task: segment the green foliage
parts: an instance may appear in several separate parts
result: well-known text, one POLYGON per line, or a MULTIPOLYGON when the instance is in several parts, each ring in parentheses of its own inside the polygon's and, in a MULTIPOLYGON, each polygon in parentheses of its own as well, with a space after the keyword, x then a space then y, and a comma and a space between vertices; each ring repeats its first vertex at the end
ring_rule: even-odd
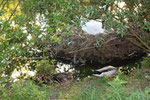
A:
POLYGON ((40 60, 42 61, 37 62, 36 68, 37 74, 48 74, 57 73, 55 71, 55 67, 57 67, 53 64, 50 64, 50 62, 45 60, 40 60))
MULTIPOLYGON (((18 5, 19 10, 15 10, 15 7, 10 10, 6 5, 12 3, 13 0, 1 3, 1 8, 6 7, 0 11, 0 22, 1 20, 0 27, 0 66, 3 67, 4 74, 10 75, 13 70, 18 67, 24 66, 27 61, 19 60, 14 58, 18 57, 20 58, 39 57, 43 57, 48 56, 47 49, 54 43, 61 43, 62 38, 58 38, 58 35, 71 35, 72 33, 70 29, 74 27, 78 28, 80 25, 81 17, 89 19, 101 19, 105 20, 106 28, 107 29, 113 28, 115 31, 123 37, 125 34, 124 30, 129 29, 128 22, 136 22, 141 27, 147 30, 150 30, 150 23, 149 25, 150 20, 148 16, 149 14, 149 0, 134 0, 136 1, 128 0, 97 0, 93 2, 92 0, 20 0, 19 7, 18 5), (8 9, 13 16, 9 15, 6 21, 1 18, 7 13, 8 9), (121 8, 120 9, 118 5, 123 2, 127 5, 121 8), (16 13, 21 10, 21 14, 16 13), (60 32, 66 28, 65 32, 60 32), (8 19, 10 16, 10 22, 8 19)), ((98 47, 103 41, 103 39, 99 39, 95 44, 95 47, 98 47)))
POLYGON ((146 88, 144 91, 140 90, 132 91, 129 96, 127 100, 149 100, 150 98, 150 94, 149 96, 150 92, 150 87, 146 88))
POLYGON ((73 100, 149 100, 150 96, 149 94, 150 92, 150 87, 148 87, 143 90, 138 89, 134 90, 131 90, 131 88, 128 92, 124 87, 129 83, 126 81, 120 80, 119 77, 117 77, 112 81, 111 82, 107 80, 104 81, 103 80, 103 84, 96 84, 102 82, 102 81, 99 81, 102 79, 98 79, 100 80, 98 81, 91 82, 93 83, 89 85, 85 84, 87 85, 85 89, 82 89, 82 92, 77 92, 80 94, 76 95, 72 95, 74 96, 70 99, 73 100))
MULTIPOLYGON (((99 83, 103 81, 100 80, 96 80, 96 81, 91 82, 90 86, 89 84, 84 84, 85 89, 84 87, 84 89, 80 89, 82 90, 77 92, 78 94, 77 95, 73 95, 70 97, 68 97, 72 99, 70 100, 98 100, 104 96, 100 94, 102 94, 107 91, 104 90, 106 89, 105 86, 100 85, 99 83)), ((77 90, 79 90, 78 88, 77 90)))
POLYGON ((0 88, 0 94, 1 92, 0 99, 3 100, 47 100, 49 97, 48 91, 46 90, 48 90, 47 86, 43 86, 42 88, 37 85, 34 84, 36 83, 30 82, 26 81, 28 82, 24 83, 20 82, 14 83, 8 88, 5 88, 4 85, 1 85, 0 88))
POLYGON ((4 12, 5 11, 0 11, 0 16, 2 16, 4 12))
POLYGON ((101 47, 104 42, 104 36, 102 36, 104 35, 100 36, 94 45, 97 49, 100 45, 101 47))
POLYGON ((145 57, 141 63, 143 67, 147 67, 150 68, 150 57, 145 57))
MULTIPOLYGON (((56 43, 60 43, 62 38, 58 38, 58 34, 67 35, 71 35, 72 33, 70 30, 72 26, 79 27, 80 25, 80 21, 81 17, 89 19, 101 19, 105 20, 106 28, 107 29, 113 28, 115 31, 123 37, 125 34, 124 30, 131 27, 128 26, 129 22, 136 22, 140 27, 150 31, 150 19, 149 15, 150 7, 149 9, 150 0, 95 0, 93 3, 93 0, 20 0, 19 8, 22 12, 19 16, 13 8, 8 12, 14 16, 9 15, 9 13, 7 17, 12 17, 10 21, 2 19, 7 12, 9 7, 6 7, 7 4, 12 3, 13 0, 0 0, 5 1, 0 4, 1 11, 0 12, 0 71, 4 71, 0 75, 4 74, 10 76, 14 69, 18 69, 28 64, 29 68, 36 65, 36 69, 38 73, 54 73, 54 64, 44 60, 31 62, 33 61, 29 61, 16 59, 16 58, 43 57, 47 56, 47 50, 50 46, 50 44, 56 43), (122 1, 127 5, 121 8, 117 4, 121 3, 122 1), (4 7, 8 8, 7 11, 2 8, 4 7), (62 33, 61 32, 64 28, 66 31, 62 33)), ((113 81, 107 83, 111 86, 108 86, 108 95, 104 95, 102 90, 98 88, 95 84, 93 84, 83 91, 80 95, 83 100, 97 100, 100 98, 115 100, 118 99, 123 99, 132 100, 149 99, 149 88, 143 91, 139 90, 132 92, 128 93, 127 94, 122 85, 126 83, 118 78, 113 81)), ((29 81, 26 85, 21 85, 23 84, 18 83, 13 84, 9 89, 4 88, 5 84, 0 86, 0 98, 3 100, 7 99, 10 100, 33 100, 47 100, 48 96, 46 89, 40 87, 36 85, 29 81)), ((142 61, 142 66, 146 67, 150 67, 150 58, 148 57, 142 61)), ((96 42, 95 47, 97 47, 103 43, 103 38, 101 38, 96 42)), ((142 75, 137 73, 137 79, 142 75)), ((80 97, 75 96, 77 100, 81 100, 80 97)), ((148 40, 148 37, 142 39, 148 40)))
POLYGON ((150 93, 149 89, 150 89, 149 87, 147 88, 143 91, 137 89, 137 90, 132 91, 128 93, 127 93, 123 87, 122 88, 122 84, 126 84, 127 82, 126 81, 122 81, 117 79, 117 80, 116 82, 116 78, 113 82, 109 82, 110 85, 111 83, 112 88, 110 88, 110 93, 106 96, 107 98, 107 100, 148 100, 150 98, 149 93, 150 93))
POLYGON ((121 86, 127 83, 127 81, 120 80, 119 77, 116 77, 112 82, 108 82, 109 85, 111 86, 109 90, 109 95, 106 95, 107 100, 123 100, 127 97, 125 96, 127 95, 125 89, 121 86))
POLYGON ((138 88, 132 89, 131 90, 131 86, 134 86, 137 84, 127 82, 127 81, 122 80, 118 77, 117 77, 112 81, 110 81, 106 78, 102 79, 102 78, 97 79, 95 78, 88 79, 90 78, 88 78, 83 81, 76 83, 69 89, 68 90, 60 89, 57 87, 52 86, 46 87, 48 86, 42 85, 41 87, 30 81, 28 81, 24 83, 20 81, 14 83, 8 87, 4 87, 7 85, 0 85, 0 99, 3 100, 33 100, 49 100, 50 98, 55 100, 149 100, 150 98, 150 88, 149 86, 142 88, 144 89, 138 88), (130 86, 127 85, 132 85, 130 86))

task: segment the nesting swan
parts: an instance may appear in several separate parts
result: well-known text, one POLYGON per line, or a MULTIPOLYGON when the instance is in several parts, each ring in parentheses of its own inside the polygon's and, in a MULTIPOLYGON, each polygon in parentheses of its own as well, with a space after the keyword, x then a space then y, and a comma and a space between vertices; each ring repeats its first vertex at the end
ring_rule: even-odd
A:
MULTIPOLYGON (((105 34, 104 23, 101 21, 91 20, 87 22, 81 26, 83 31, 88 34, 94 35, 99 34, 105 34)), ((82 23, 82 22, 81 21, 81 23, 82 23)))

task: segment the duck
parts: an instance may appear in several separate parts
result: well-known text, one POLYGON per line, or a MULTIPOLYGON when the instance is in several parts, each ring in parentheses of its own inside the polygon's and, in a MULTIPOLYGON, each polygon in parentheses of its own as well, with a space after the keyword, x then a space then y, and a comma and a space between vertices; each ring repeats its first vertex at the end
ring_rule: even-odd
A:
POLYGON ((51 75, 51 79, 53 82, 54 83, 60 84, 61 87, 65 89, 68 89, 68 85, 72 82, 73 82, 74 78, 73 79, 74 72, 70 72, 66 73, 59 73, 51 75))
POLYGON ((70 83, 73 82, 74 78, 73 77, 74 72, 70 72, 66 73, 62 73, 50 74, 42 74, 36 75, 35 79, 33 78, 30 79, 33 80, 37 83, 43 82, 43 83, 48 85, 48 84, 52 83, 56 84, 60 84, 61 87, 65 89, 69 89, 67 88, 70 83))
POLYGON ((106 66, 100 69, 97 69, 96 72, 95 70, 93 75, 97 77, 102 77, 106 76, 111 77, 115 75, 117 75, 118 70, 119 69, 113 66, 109 65, 110 66, 106 66))

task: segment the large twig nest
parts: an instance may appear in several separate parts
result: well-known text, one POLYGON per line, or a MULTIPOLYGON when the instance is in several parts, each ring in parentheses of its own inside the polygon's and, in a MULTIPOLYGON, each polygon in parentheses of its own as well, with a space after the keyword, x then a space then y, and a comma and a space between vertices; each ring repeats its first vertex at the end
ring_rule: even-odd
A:
MULTIPOLYGON (((71 62, 75 64, 104 64, 114 62, 118 63, 118 61, 122 61, 139 57, 145 53, 144 50, 137 46, 133 44, 133 43, 140 44, 139 40, 128 30, 127 29, 126 34, 123 38, 118 35, 114 32, 107 32, 107 34, 90 35, 79 32, 74 32, 74 34, 73 35, 68 37, 64 37, 60 45, 54 46, 53 45, 49 52, 53 52, 53 54, 52 56, 59 60, 63 61, 67 61, 71 62)), ((145 31, 140 30, 137 28, 132 28, 132 30, 136 32, 139 36, 140 35, 142 31, 142 34, 145 34, 145 31)))

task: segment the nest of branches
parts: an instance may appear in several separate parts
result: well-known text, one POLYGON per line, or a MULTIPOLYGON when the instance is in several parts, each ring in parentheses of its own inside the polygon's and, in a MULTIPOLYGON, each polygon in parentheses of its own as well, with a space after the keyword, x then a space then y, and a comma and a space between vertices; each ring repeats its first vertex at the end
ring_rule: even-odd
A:
POLYGON ((124 37, 119 37, 121 36, 115 33, 117 32, 106 32, 106 34, 91 35, 83 33, 82 31, 74 31, 74 33, 72 36, 64 37, 63 38, 61 44, 53 46, 52 47, 49 51, 54 58, 58 60, 64 61, 68 61, 73 63, 74 64, 108 64, 112 63, 112 62, 117 64, 122 62, 125 60, 129 60, 134 59, 138 57, 142 57, 140 56, 146 53, 145 52, 143 45, 139 39, 136 37, 141 37, 142 35, 147 34, 147 32, 140 28, 135 26, 136 25, 132 25, 131 29, 127 30, 126 30, 125 34, 126 33, 124 37))

